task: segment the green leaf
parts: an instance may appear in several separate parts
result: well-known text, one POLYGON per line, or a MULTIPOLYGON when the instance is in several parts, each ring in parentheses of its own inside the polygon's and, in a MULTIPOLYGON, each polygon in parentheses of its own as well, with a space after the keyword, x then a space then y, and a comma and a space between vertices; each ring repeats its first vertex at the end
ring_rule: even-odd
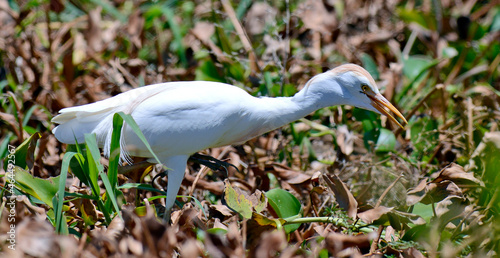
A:
MULTIPOLYGON (((54 196, 58 191, 61 176, 53 177, 46 179, 39 178, 33 176, 25 170, 17 166, 14 166, 13 170, 15 177, 15 185, 22 191, 36 198, 52 208, 54 208, 52 200, 54 196)), ((65 182, 65 179, 61 180, 65 182)))
POLYGON ((429 223, 432 217, 434 217, 433 209, 431 204, 428 204, 428 205, 418 202, 420 203, 416 203, 413 207, 412 213, 418 215, 422 218, 428 223, 429 223))
POLYGON ((155 159, 155 160, 158 164, 162 164, 162 163, 156 155, 152 149, 146 138, 133 118, 130 114, 126 114, 122 112, 118 112, 117 114, 119 114, 127 124, 136 134, 150 152, 155 159))
POLYGON ((231 185, 227 179, 225 181, 225 185, 224 198, 228 207, 240 214, 243 218, 250 219, 252 216, 252 205, 251 201, 246 198, 243 194, 238 194, 235 189, 233 189, 231 185))
POLYGON ((196 76, 195 75, 195 80, 206 81, 225 82, 225 81, 224 77, 220 75, 218 70, 217 68, 212 61, 206 61, 197 67, 197 68, 195 72, 196 76))
POLYGON ((87 157, 86 163, 88 167, 89 185, 91 188, 94 196, 100 196, 100 188, 98 182, 99 172, 104 169, 100 161, 100 151, 98 147, 96 138, 95 134, 85 134, 84 136, 85 140, 87 157))
POLYGON ((375 62, 371 56, 365 53, 362 53, 361 55, 361 59, 363 66, 372 76, 375 80, 379 80, 380 78, 380 74, 379 74, 377 66, 375 62))
POLYGON ((443 47, 442 54, 444 58, 452 58, 458 55, 458 51, 455 48, 451 47, 445 47, 444 49, 443 47))
MULTIPOLYGON (((41 134, 39 133, 34 133, 31 137, 27 139, 22 143, 15 149, 15 153, 10 155, 13 155, 14 164, 12 165, 15 165, 24 169, 26 169, 29 163, 31 163, 31 166, 34 161, 34 152, 36 145, 37 140, 41 138, 41 134)), ((7 172, 7 165, 10 163, 5 161, 4 168, 7 172)), ((9 146, 9 152, 11 151, 9 146)), ((9 161, 12 158, 8 158, 9 161)))
MULTIPOLYGON (((289 218, 295 218, 302 213, 302 207, 298 199, 290 193, 282 189, 273 189, 265 193, 268 201, 272 208, 276 213, 278 217, 286 220, 289 218)), ((286 232, 290 233, 296 230, 301 224, 290 224, 284 226, 286 232)))
POLYGON ((380 132, 379 137, 378 137, 375 149, 375 151, 380 152, 387 152, 394 151, 395 149, 396 142, 396 138, 393 132, 387 129, 381 127, 380 132))
POLYGON ((106 199, 105 205, 108 210, 112 204, 117 212, 119 212, 117 201, 115 197, 120 192, 117 188, 118 174, 118 169, 120 158, 120 144, 121 134, 123 123, 123 118, 118 114, 114 114, 113 119, 113 128, 111 140, 110 152, 109 161, 109 165, 107 173, 107 177, 109 180, 111 194, 108 192, 109 198, 106 199))
POLYGON ((403 59, 403 73, 410 81, 414 81, 431 67, 428 66, 432 63, 432 59, 426 56, 410 56, 410 57, 403 59))
POLYGON ((68 233, 68 229, 63 211, 65 192, 65 184, 69 168, 70 162, 73 157, 77 155, 81 156, 82 155, 74 152, 67 152, 63 158, 60 177, 64 179, 59 181, 58 190, 56 194, 53 199, 54 210, 55 220, 55 228, 57 233, 67 235, 68 233))
POLYGON ((119 189, 136 189, 150 191, 159 193, 165 195, 165 193, 163 190, 157 189, 152 186, 149 184, 131 183, 127 183, 117 187, 119 189))

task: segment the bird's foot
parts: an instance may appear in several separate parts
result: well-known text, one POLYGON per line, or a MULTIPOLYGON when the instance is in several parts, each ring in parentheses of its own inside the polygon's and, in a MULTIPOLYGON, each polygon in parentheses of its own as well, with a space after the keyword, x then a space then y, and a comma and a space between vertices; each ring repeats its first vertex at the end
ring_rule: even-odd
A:
POLYGON ((207 167, 214 171, 224 172, 227 179, 228 175, 228 167, 231 166, 233 167, 239 172, 238 168, 232 164, 224 161, 222 161, 211 156, 197 153, 196 153, 189 157, 189 160, 207 167))

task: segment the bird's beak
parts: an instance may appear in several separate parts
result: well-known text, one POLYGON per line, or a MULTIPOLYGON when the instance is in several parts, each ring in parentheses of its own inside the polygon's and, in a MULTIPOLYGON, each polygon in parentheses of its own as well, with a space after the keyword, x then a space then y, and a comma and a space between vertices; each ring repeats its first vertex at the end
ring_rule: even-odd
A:
POLYGON ((401 118, 404 122, 404 124, 408 124, 407 120, 405 118, 387 99, 379 93, 370 92, 366 92, 366 94, 371 100, 371 105, 376 109, 382 114, 386 116, 392 121, 402 128, 403 129, 405 128, 384 108, 386 108, 393 112, 397 117, 401 118))

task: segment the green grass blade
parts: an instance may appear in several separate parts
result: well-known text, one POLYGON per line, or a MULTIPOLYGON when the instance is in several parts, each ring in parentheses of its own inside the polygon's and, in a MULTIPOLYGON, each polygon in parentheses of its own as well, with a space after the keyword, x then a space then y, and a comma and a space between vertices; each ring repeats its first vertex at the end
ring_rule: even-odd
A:
POLYGON ((99 161, 100 159, 100 152, 98 147, 96 138, 95 134, 85 134, 86 151, 87 153, 88 168, 89 182, 92 189, 93 195, 98 196, 100 195, 100 189, 98 183, 99 170, 103 170, 102 166, 99 161))
POLYGON ((119 114, 127 124, 127 125, 131 127, 132 129, 143 143, 144 143, 147 149, 148 149, 155 159, 157 163, 162 164, 162 163, 153 151, 151 147, 146 138, 133 118, 130 114, 125 114, 121 112, 116 113, 119 114))
MULTIPOLYGON (((85 141, 86 145, 88 170, 90 185, 92 192, 94 196, 99 197, 100 195, 100 189, 98 183, 98 178, 100 173, 104 171, 103 165, 99 162, 100 158, 100 152, 97 144, 97 140, 95 134, 85 134, 85 141)), ((102 211, 108 224, 111 222, 110 209, 107 209, 101 199, 97 200, 97 205, 100 211, 102 211)), ((109 184, 109 182, 106 177, 107 184, 109 184)))
POLYGON ((63 207, 64 203, 66 180, 68 172, 71 159, 76 155, 82 155, 74 152, 67 152, 64 156, 62 162, 60 178, 58 191, 54 197, 53 201, 55 217, 55 226, 57 234, 61 234, 68 235, 68 228, 65 222, 65 217, 63 213, 63 207))
POLYGON ((133 183, 127 183, 117 187, 119 189, 136 189, 148 191, 155 192, 165 195, 166 195, 165 191, 158 189, 155 188, 149 184, 133 183))
POLYGON ((123 119, 119 114, 114 114, 113 119, 113 129, 112 133, 110 150, 109 159, 109 165, 107 173, 107 178, 109 179, 110 189, 112 193, 108 193, 109 198, 106 199, 105 205, 108 210, 112 204, 114 206, 116 211, 119 212, 117 201, 115 197, 118 193, 117 186, 118 169, 120 158, 120 144, 121 132, 123 125, 123 119))
MULTIPOLYGON (((108 200, 111 200, 111 202, 117 214, 121 217, 121 215, 119 207, 117 203, 116 197, 114 189, 111 185, 109 180, 108 177, 104 171, 100 171, 100 176, 102 180, 106 190, 107 196, 108 194, 108 200)), ((105 210, 109 212, 110 210, 105 204, 105 210)))

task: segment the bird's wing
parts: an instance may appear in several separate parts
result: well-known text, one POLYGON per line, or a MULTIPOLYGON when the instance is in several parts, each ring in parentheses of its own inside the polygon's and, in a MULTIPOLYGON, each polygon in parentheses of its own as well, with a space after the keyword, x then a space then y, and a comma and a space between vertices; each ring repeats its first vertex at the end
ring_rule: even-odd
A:
POLYGON ((95 133, 99 136, 106 137, 107 131, 102 133, 100 129, 105 128, 111 129, 112 117, 111 115, 121 111, 129 114, 133 108, 150 97, 160 92, 172 89, 167 83, 163 83, 139 88, 131 90, 110 98, 93 103, 80 106, 65 108, 59 111, 60 114, 53 118, 51 122, 60 124, 53 129, 53 133, 59 141, 70 144, 75 143, 75 139, 80 143, 84 141, 84 133, 95 133))

